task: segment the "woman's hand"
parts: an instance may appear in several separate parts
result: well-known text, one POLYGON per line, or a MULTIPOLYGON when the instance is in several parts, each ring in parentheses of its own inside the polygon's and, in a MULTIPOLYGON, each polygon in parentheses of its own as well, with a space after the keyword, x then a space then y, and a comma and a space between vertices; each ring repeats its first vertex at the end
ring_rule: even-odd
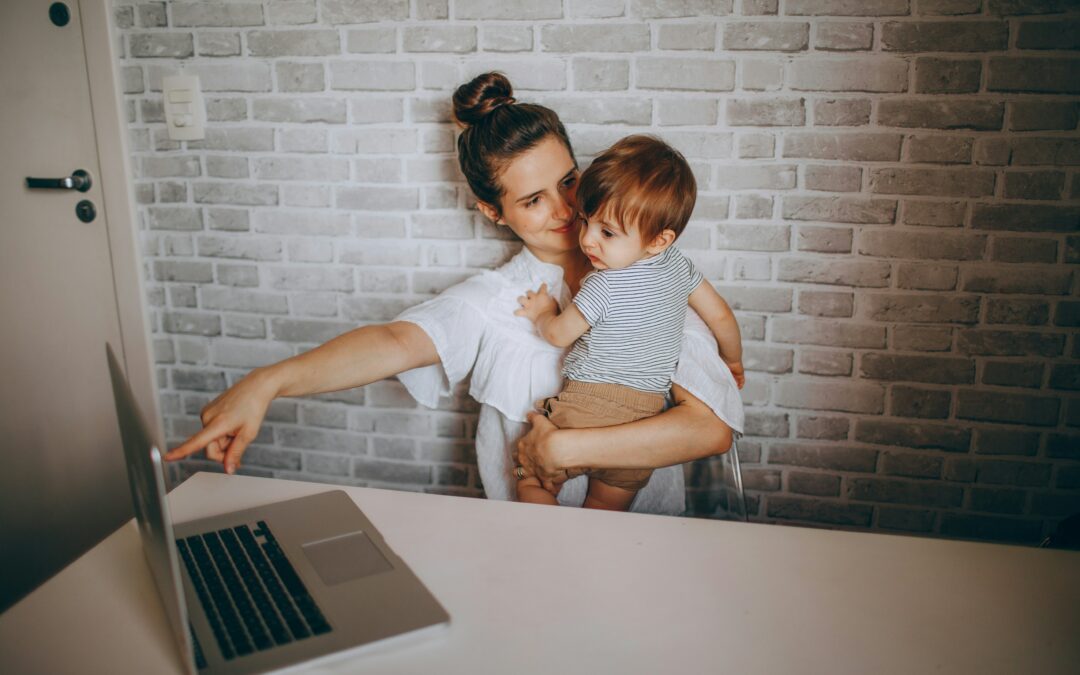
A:
POLYGON ((523 316, 529 318, 534 324, 545 314, 557 315, 558 305, 548 292, 546 282, 536 291, 527 291, 526 295, 516 298, 522 307, 513 313, 517 316, 523 316))
POLYGON ((166 454, 164 459, 172 461, 186 457, 205 447, 207 459, 223 462, 226 473, 233 474, 239 466, 242 456, 248 445, 257 435, 267 410, 277 393, 269 379, 257 368, 202 409, 201 418, 204 428, 186 441, 166 454))
POLYGON ((517 450, 514 454, 515 465, 523 467, 525 476, 535 475, 541 482, 544 488, 553 494, 557 494, 563 482, 567 481, 567 472, 559 466, 556 457, 556 443, 558 439, 559 429, 544 415, 534 411, 527 414, 527 420, 533 427, 517 442, 517 450))

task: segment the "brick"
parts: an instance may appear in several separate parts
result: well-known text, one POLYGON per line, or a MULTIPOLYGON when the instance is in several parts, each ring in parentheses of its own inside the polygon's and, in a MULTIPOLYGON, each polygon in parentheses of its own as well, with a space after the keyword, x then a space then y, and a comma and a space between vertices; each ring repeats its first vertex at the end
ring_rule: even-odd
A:
POLYGON ((632 52, 649 50, 650 34, 648 25, 638 24, 598 24, 596 25, 552 25, 542 26, 540 30, 540 39, 542 51, 555 52, 632 52))
POLYGON ((1008 103, 1009 117, 1009 129, 1015 131, 1066 130, 1073 130, 1077 127, 1079 106, 1076 102, 1064 101, 1016 101, 1008 103))
POLYGON ((1031 462, 1000 460, 982 460, 977 463, 977 482, 981 483, 1005 485, 1013 485, 1029 487, 1043 487, 1048 486, 1052 465, 1031 462))
POLYGON ((860 526, 865 527, 870 524, 872 513, 872 508, 867 506, 830 502, 821 502, 813 500, 774 496, 768 500, 767 509, 767 516, 771 518, 805 520, 839 525, 860 526))
POLYGON ((1004 117, 1004 105, 998 102, 982 101, 931 101, 900 99, 887 99, 880 102, 878 112, 878 122, 883 126, 914 128, 946 129, 1001 130, 1004 117))
POLYGON ((347 160, 334 158, 320 157, 280 157, 258 158, 254 160, 254 172, 257 179, 276 181, 295 180, 329 182, 337 182, 346 181, 349 177, 349 165, 347 160))
POLYGON ((1080 366, 1071 364, 1054 364, 1051 373, 1049 383, 1050 388, 1058 390, 1069 390, 1073 391, 1080 390, 1080 366))
POLYGON ((847 418, 823 417, 799 417, 797 421, 796 435, 801 438, 824 440, 843 440, 847 439, 850 423, 847 418))
POLYGON ((250 229, 249 224, 249 211, 245 209, 209 208, 206 209, 209 228, 213 230, 228 231, 247 231, 250 229))
POLYGON ((782 156, 786 158, 800 158, 859 161, 897 161, 900 157, 900 149, 903 138, 900 134, 862 133, 828 133, 816 132, 792 132, 785 135, 782 156))
POLYGON ((869 124, 871 106, 870 101, 863 99, 819 99, 814 102, 814 125, 819 126, 861 126, 869 124))
POLYGON ((261 5, 257 3, 232 3, 225 5, 215 2, 176 2, 171 4, 173 26, 192 27, 200 26, 213 27, 240 26, 251 26, 264 25, 261 5))
POLYGON ((802 349, 799 355, 799 373, 823 376, 849 376, 852 371, 852 353, 847 353, 831 351, 802 349))
POLYGON ((1080 231, 1080 208, 1072 207, 1041 205, 989 204, 974 204, 971 224, 974 229, 1023 231, 1034 232, 1071 232, 1080 231))
POLYGON ((727 123, 731 126, 803 126, 806 118, 805 111, 805 99, 799 98, 763 98, 744 99, 732 98, 727 100, 726 107, 727 123))
POLYGON ((951 392, 942 390, 926 389, 901 385, 894 385, 891 393, 890 414, 901 417, 908 417, 928 419, 944 419, 948 417, 951 405, 951 392))
POLYGON ((957 417, 961 419, 1029 425, 1034 426, 1055 426, 1058 420, 1060 403, 1058 398, 1021 394, 987 392, 972 390, 960 390, 958 399, 959 403, 957 417))
POLYGON ((407 91, 415 89, 415 71, 413 63, 369 60, 334 60, 329 63, 331 88, 337 90, 407 91))
POLYGON ((786 13, 790 15, 807 15, 814 16, 818 15, 837 16, 876 16, 909 15, 909 0, 788 0, 785 7, 786 13))
POLYGON ((990 57, 987 91, 994 92, 1080 93, 1080 60, 1068 58, 1002 57, 990 57))
POLYGON ((1025 299, 1010 299, 988 298, 987 303, 987 309, 985 323, 994 324, 1046 325, 1049 318, 1049 305, 1045 301, 1025 299))
POLYGON ((652 0, 630 0, 628 15, 647 19, 664 18, 698 17, 713 15, 721 16, 732 14, 732 0, 669 0, 665 2, 656 2, 652 0))
POLYGON ((271 206, 277 204, 277 188, 273 185, 256 185, 230 182, 218 182, 214 183, 193 183, 194 202, 204 204, 223 204, 243 206, 271 206))
POLYGON ((165 156, 163 157, 142 157, 140 164, 142 177, 197 177, 202 174, 198 156, 165 156))
POLYGON ((942 535, 955 538, 964 538, 1035 544, 1042 538, 1042 520, 1026 520, 997 516, 987 516, 959 513, 943 513, 940 529, 942 535))
POLYGON ((1033 456, 1037 453, 1039 444, 1039 434, 1035 432, 1030 432, 1005 429, 977 429, 973 451, 978 454, 995 455, 1012 455, 1033 456))
POLYGON ((130 55, 137 58, 188 58, 194 56, 193 37, 191 33, 169 33, 156 32, 152 33, 133 33, 129 35, 130 55))
POLYGON ((915 60, 915 92, 921 94, 974 93, 979 90, 981 83, 982 64, 979 60, 963 59, 948 59, 928 57, 920 57, 915 60))
POLYGON ((659 49, 684 50, 705 50, 712 51, 716 42, 716 25, 711 23, 691 23, 689 24, 672 24, 659 26, 658 45, 659 49))
POLYGON ((973 139, 942 136, 913 136, 908 138, 906 146, 907 161, 918 163, 962 164, 972 163, 973 139))
POLYGON ((775 153, 775 137, 771 134, 744 134, 739 136, 738 141, 738 158, 764 159, 770 159, 774 157, 775 153))
POLYGON ((1065 238, 1065 263, 1080 263, 1080 237, 1071 236, 1065 238))
POLYGON ((875 471, 878 452, 874 450, 829 444, 785 443, 776 442, 770 446, 768 462, 771 465, 789 465, 802 468, 871 473, 875 471))
POLYGON ((873 42, 873 24, 867 23, 845 22, 819 22, 816 27, 816 35, 814 45, 815 49, 826 51, 855 51, 871 49, 873 42))
POLYGON ((769 59, 762 59, 744 58, 742 62, 742 89, 753 91, 776 91, 782 88, 784 77, 784 64, 780 61, 769 59))
POLYGON ((302 29, 296 30, 252 31, 246 36, 249 55, 263 57, 294 56, 323 56, 339 54, 341 50, 338 30, 322 30, 302 29))
POLYGON ((193 391, 221 392, 227 388, 224 373, 219 371, 196 370, 173 368, 172 375, 173 388, 180 390, 193 391))
POLYGON ((791 62, 789 72, 789 85, 794 90, 817 91, 858 91, 882 93, 907 91, 908 65, 905 60, 891 57, 863 57, 856 59, 821 58, 807 56, 791 62))
POLYGON ((974 162, 979 165, 1000 166, 1005 166, 1010 162, 1012 153, 1012 145, 1009 140, 1002 138, 986 138, 976 140, 974 151, 974 162))
POLYGON ((205 309, 256 313, 261 314, 284 314, 288 312, 287 298, 281 294, 229 288, 203 288, 200 294, 201 306, 205 309))
POLYGON ((192 312, 164 312, 163 317, 163 330, 167 333, 176 334, 199 335, 208 337, 221 335, 221 320, 219 316, 213 314, 192 312))
POLYGON ((346 35, 346 52, 351 53, 394 53, 397 49, 397 32, 391 27, 376 27, 347 30, 346 35))
POLYGON ((960 22, 940 21, 926 22, 912 21, 910 22, 885 22, 882 26, 881 46, 884 51, 920 52, 932 51, 959 52, 979 52, 1005 50, 1008 42, 1008 24, 1002 21, 966 21, 960 22))
MULTIPOLYGON (((476 19, 529 20, 562 18, 562 0, 539 0, 527 3, 491 3, 484 0, 456 0, 454 8, 454 18, 467 20, 476 19)), ((405 16, 408 12, 406 0, 405 16)))
POLYGON ((775 405, 793 408, 879 414, 884 411, 884 388, 874 385, 831 381, 823 382, 812 380, 789 380, 779 386, 774 396, 775 405))
POLYGON ((931 510, 878 506, 878 528, 889 530, 895 530, 909 532, 930 533, 933 529, 936 511, 931 510))
POLYGON ((903 210, 902 223, 909 225, 935 227, 959 227, 963 226, 967 203, 963 201, 948 202, 938 201, 905 201, 903 210))
POLYGON ((984 366, 982 380, 986 384, 1006 386, 1015 386, 1037 388, 1041 385, 1043 372, 1042 364, 1030 362, 992 361, 987 361, 984 366))
POLYGON ((732 164, 714 169, 714 179, 718 185, 727 190, 766 189, 793 189, 796 184, 796 167, 792 165, 753 165, 732 164))
POLYGON ((1080 326, 1080 302, 1068 301, 1062 301, 1058 303, 1054 316, 1054 325, 1059 326, 1073 327, 1080 326))
POLYGON ((189 261, 153 260, 154 279, 158 281, 196 283, 213 283, 213 278, 212 266, 205 262, 189 261))
POLYGON ((1053 263, 1057 261, 1057 242, 1051 239, 997 236, 992 239, 991 259, 998 262, 1021 263, 1053 263))
POLYGON ((723 46, 725 50, 737 51, 742 50, 756 50, 790 52, 805 51, 809 43, 809 24, 804 22, 770 21, 761 22, 753 21, 734 21, 723 24, 723 46))
POLYGON ((977 488, 972 488, 970 492, 970 508, 975 511, 1014 514, 1022 514, 1026 499, 1026 492, 1019 490, 1012 490, 977 488))
POLYGON ((250 176, 249 172, 247 159, 243 157, 219 156, 206 156, 207 175, 211 177, 232 178, 246 178, 250 176))
POLYGON ((1039 267, 1023 268, 1013 267, 1003 268, 999 266, 979 266, 965 268, 963 290, 982 293, 1012 293, 1050 295, 1068 295, 1072 285, 1072 272, 1068 270, 1049 270, 1039 267))
MULTIPOLYGON (((573 78, 576 90, 585 91, 601 91, 626 90, 629 85, 629 61, 616 59, 574 58, 572 62, 573 78)), ((715 101, 713 107, 715 111, 715 101)))
POLYGON ((767 219, 772 217, 773 211, 773 198, 760 195, 745 194, 736 196, 735 209, 735 218, 740 219, 767 219))
POLYGON ((943 384, 968 384, 974 382, 975 366, 974 360, 956 357, 908 356, 904 355, 867 353, 863 355, 861 362, 860 375, 865 378, 895 381, 921 382, 943 384))
POLYGON ((847 253, 851 251, 852 243, 852 230, 844 228, 822 227, 809 226, 804 225, 798 228, 797 249, 801 251, 829 253, 847 253))
POLYGON ((500 52, 512 52, 533 51, 533 32, 531 27, 512 25, 499 25, 482 27, 481 40, 482 48, 487 51, 500 52))
POLYGON ((958 277, 957 266, 947 265, 899 264, 897 270, 897 287, 902 289, 921 290, 955 290, 958 277))
POLYGON ((640 57, 637 61, 637 71, 636 84, 639 89, 690 90, 697 91, 730 91, 734 89, 735 79, 735 62, 730 60, 670 57, 640 57))
POLYGON ((983 259, 987 238, 983 235, 929 233, 878 229, 861 231, 857 249, 860 254, 870 256, 894 258, 948 260, 979 260, 983 259))
POLYGON ((1031 137, 1025 136, 1014 140, 1011 144, 1012 152, 1010 160, 1013 165, 1080 165, 1080 141, 1070 137, 1031 137))
POLYGON ((336 202, 338 208, 364 211, 412 211, 417 209, 419 205, 419 196, 416 188, 380 188, 358 187, 351 188, 339 187, 336 191, 336 202))
POLYGON ((601 124, 634 125, 647 126, 651 124, 652 116, 652 101, 637 97, 615 98, 590 97, 585 99, 575 98, 562 98, 545 100, 545 104, 560 111, 560 117, 566 124, 601 124))
POLYGON ((870 192, 885 194, 974 197, 991 196, 994 192, 995 174, 991 171, 959 169, 917 169, 884 168, 870 169, 869 176, 870 192))
POLYGON ((890 267, 888 263, 863 261, 839 261, 812 259, 783 258, 779 262, 777 280, 784 281, 866 287, 887 287, 890 274, 890 267))
POLYGON ((878 321, 899 322, 942 323, 963 323, 974 324, 978 321, 979 296, 883 293, 863 296, 861 316, 878 321))
POLYGON ((774 15, 778 13, 778 0, 742 0, 740 9, 743 15, 774 15))
POLYGON ((282 260, 282 246, 280 241, 270 239, 243 237, 199 236, 198 241, 198 255, 208 257, 220 257, 267 261, 272 260, 282 260))
POLYGON ((853 313, 853 294, 842 292, 816 291, 803 290, 799 291, 798 309, 799 313, 815 316, 832 317, 851 317, 853 313))
POLYGON ((945 327, 917 326, 908 326, 898 325, 893 330, 893 348, 900 350, 929 351, 949 351, 952 344, 952 329, 945 327))
POLYGON ((869 199, 858 197, 807 197, 785 196, 782 203, 782 218, 792 220, 819 221, 842 223, 867 224, 885 224, 894 222, 896 211, 896 201, 885 199, 869 199))
POLYGON ((746 425, 745 434, 752 436, 787 437, 789 432, 788 415, 784 413, 760 412, 749 412, 746 417, 746 425))
POLYGON ((960 352, 975 355, 1015 356, 1034 355, 1049 357, 1062 355, 1066 337, 1060 335, 1008 330, 968 330, 960 332, 958 339, 958 348, 960 352))
POLYGON ((351 268, 347 268, 324 266, 315 267, 305 266, 298 266, 290 268, 270 267, 268 276, 271 288, 282 290, 323 290, 345 292, 350 292, 354 289, 353 272, 351 268))
POLYGON ((403 47, 405 52, 432 53, 466 53, 476 51, 477 45, 476 28, 472 26, 431 26, 429 27, 406 27, 403 31, 403 47))
POLYGON ((1005 173, 1004 196, 1008 199, 1061 200, 1065 184, 1065 172, 1056 171, 1020 172, 1011 171, 1005 173))
POLYGON ((703 158, 707 159, 724 158, 730 158, 732 145, 732 134, 687 132, 671 131, 664 134, 664 139, 689 159, 703 158))
POLYGON ((853 478, 847 484, 846 495, 849 499, 876 502, 904 504, 929 507, 960 507, 963 497, 963 490, 958 487, 936 483, 891 479, 865 478, 853 478))
POLYGON ((270 151, 274 150, 273 129, 267 128, 207 128, 205 140, 199 141, 189 141, 187 146, 191 149, 203 149, 219 151, 251 152, 256 151, 270 151))
POLYGON ((251 264, 238 264, 216 263, 217 277, 219 284, 237 287, 255 287, 259 285, 259 269, 257 265, 251 264))
POLYGON ((718 225, 717 230, 717 245, 721 248, 727 250, 777 251, 787 251, 790 247, 790 226, 742 225, 718 225))
MULTIPOLYGON (((381 0, 377 2, 354 2, 350 0, 321 0, 320 5, 322 12, 322 20, 332 25, 400 20, 408 18, 409 12, 409 0, 381 0)), ((466 0, 460 4, 466 4, 466 0)))
POLYGON ((840 490, 840 476, 806 472, 793 471, 788 473, 788 490, 793 493, 817 496, 839 496, 840 490))
POLYGON ((931 456, 912 453, 885 452, 882 456, 882 473, 886 475, 914 478, 939 479, 941 475, 944 459, 938 456, 931 456))
MULTIPOLYGON (((1046 450, 1046 456, 1050 458, 1069 459, 1080 459, 1080 438, 1076 435, 1070 435, 1059 433, 1053 433, 1047 435, 1046 450)), ((1076 398, 1070 403, 1070 413, 1075 407, 1076 398)), ((1070 421, 1070 425, 1075 426, 1075 421, 1070 421)))
POLYGON ((807 165, 804 170, 805 187, 810 190, 815 190, 837 192, 857 192, 861 189, 862 175, 862 169, 858 167, 827 165, 807 165))

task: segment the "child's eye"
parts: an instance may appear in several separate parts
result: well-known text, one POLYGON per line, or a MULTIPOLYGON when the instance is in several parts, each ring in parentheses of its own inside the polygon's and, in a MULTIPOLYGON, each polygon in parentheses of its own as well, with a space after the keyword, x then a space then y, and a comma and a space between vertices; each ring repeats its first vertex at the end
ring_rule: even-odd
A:
POLYGON ((607 229, 603 229, 602 231, 602 235, 606 238, 611 238, 615 236, 613 232, 607 229))

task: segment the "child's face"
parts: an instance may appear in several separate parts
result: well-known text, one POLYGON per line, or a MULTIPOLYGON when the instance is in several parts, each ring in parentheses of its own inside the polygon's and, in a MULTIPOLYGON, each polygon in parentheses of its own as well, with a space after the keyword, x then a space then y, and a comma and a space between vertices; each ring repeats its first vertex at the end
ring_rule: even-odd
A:
POLYGON ((582 222, 579 233, 579 241, 581 249, 588 257, 594 268, 598 270, 625 268, 641 259, 654 255, 657 251, 651 251, 650 242, 643 242, 638 229, 634 223, 620 223, 607 212, 602 210, 590 219, 580 216, 582 222))

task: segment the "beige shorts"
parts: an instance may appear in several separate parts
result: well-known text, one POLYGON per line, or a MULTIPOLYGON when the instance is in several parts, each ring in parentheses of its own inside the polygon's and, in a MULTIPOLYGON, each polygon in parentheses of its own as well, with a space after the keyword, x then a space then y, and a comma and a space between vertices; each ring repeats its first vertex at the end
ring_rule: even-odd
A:
MULTIPOLYGON (((611 426, 653 416, 665 410, 666 394, 643 392, 623 385, 600 383, 589 383, 570 380, 560 395, 544 400, 544 408, 550 420, 559 428, 589 428, 611 426)), ((573 469, 567 472, 570 478, 584 474, 609 485, 631 491, 638 491, 647 484, 654 469, 573 469)))

